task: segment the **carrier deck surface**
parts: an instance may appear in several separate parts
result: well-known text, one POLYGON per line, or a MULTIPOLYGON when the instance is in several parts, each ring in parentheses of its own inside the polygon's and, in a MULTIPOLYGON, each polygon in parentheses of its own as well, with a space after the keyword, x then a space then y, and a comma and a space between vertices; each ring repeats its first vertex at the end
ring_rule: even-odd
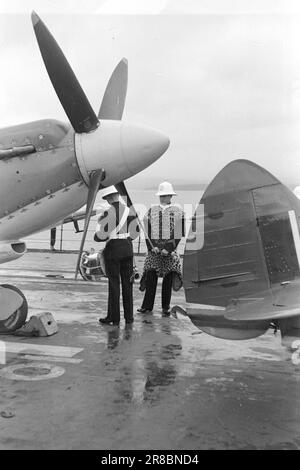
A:
MULTIPOLYGON (((0 449, 276 449, 300 449, 300 367, 292 363, 290 354, 281 347, 280 338, 271 332, 254 340, 235 342, 216 339, 200 332, 186 317, 162 318, 160 311, 160 285, 157 295, 156 309, 153 314, 143 315, 136 314, 132 328, 126 327, 122 318, 120 328, 98 325, 98 317, 106 315, 107 280, 96 283, 74 280, 75 253, 30 252, 20 259, 2 266, 0 270, 0 283, 11 283, 22 289, 28 299, 30 314, 49 310, 59 324, 59 332, 51 337, 35 338, 0 336, 3 362, 0 367, 0 449)), ((135 308, 140 306, 143 295, 135 284, 134 291, 135 308)), ((183 290, 173 294, 172 303, 184 304, 183 290)))

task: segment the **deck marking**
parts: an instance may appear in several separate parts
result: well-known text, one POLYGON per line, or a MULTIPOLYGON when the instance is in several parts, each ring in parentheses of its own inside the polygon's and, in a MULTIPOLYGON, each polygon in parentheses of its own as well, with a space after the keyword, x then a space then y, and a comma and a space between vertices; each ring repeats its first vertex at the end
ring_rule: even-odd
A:
POLYGON ((57 362, 61 362, 73 364, 79 364, 84 360, 82 359, 78 359, 62 357, 48 356, 28 355, 21 356, 23 357, 21 358, 24 359, 35 361, 44 361, 57 362))
POLYGON ((0 370, 0 376, 8 379, 15 380, 36 381, 41 380, 45 380, 58 377, 64 374, 65 369, 59 366, 55 366, 45 363, 35 364, 37 363, 30 363, 28 364, 20 363, 5 367, 0 370), (36 375, 26 375, 26 369, 37 369, 36 375), (45 370, 49 372, 45 374, 41 373, 39 374, 39 370, 43 371, 45 370), (21 372, 24 371, 24 373, 21 372))
POLYGON ((69 357, 69 358, 74 356, 83 350, 83 348, 70 347, 60 346, 53 346, 42 344, 27 343, 19 342, 15 342, 5 341, 6 353, 27 354, 48 356, 63 357, 69 357))
POLYGON ((292 211, 288 211, 291 227, 294 241, 297 257, 299 269, 300 269, 300 241, 299 230, 295 212, 294 210, 290 210, 292 211))

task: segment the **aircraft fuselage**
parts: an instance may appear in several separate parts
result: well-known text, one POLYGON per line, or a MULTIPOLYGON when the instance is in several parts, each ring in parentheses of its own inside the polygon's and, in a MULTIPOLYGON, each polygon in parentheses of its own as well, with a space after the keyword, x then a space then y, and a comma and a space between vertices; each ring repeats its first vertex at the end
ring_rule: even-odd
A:
POLYGON ((14 156, 8 158, 2 157, 0 151, 0 195, 1 199, 0 218, 0 241, 19 239, 53 225, 64 217, 80 207, 85 203, 88 189, 83 181, 79 171, 76 159, 74 143, 74 132, 71 127, 58 121, 49 119, 16 126, 0 130, 0 148, 3 155, 5 149, 15 149, 33 146, 35 150, 31 153, 14 156))

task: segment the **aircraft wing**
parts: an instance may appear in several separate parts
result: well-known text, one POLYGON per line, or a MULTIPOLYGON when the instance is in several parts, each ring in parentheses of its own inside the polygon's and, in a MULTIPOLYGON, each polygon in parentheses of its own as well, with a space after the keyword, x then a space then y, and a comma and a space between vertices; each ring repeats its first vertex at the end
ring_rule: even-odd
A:
MULTIPOLYGON (((74 223, 75 231, 78 232, 79 230, 77 222, 86 218, 86 205, 80 209, 66 217, 58 223, 57 222, 57 226, 58 226, 69 223, 74 223)), ((98 215, 108 206, 106 205, 104 206, 100 204, 96 204, 93 209, 91 214, 91 218, 92 217, 98 214, 98 215)))
MULTIPOLYGON (((85 219, 86 215, 86 209, 81 209, 77 211, 64 219, 63 220, 61 223, 62 224, 70 223, 76 221, 82 220, 85 219)), ((97 213, 96 209, 93 209, 91 215, 91 217, 95 215, 97 213)))
POLYGON ((244 298, 236 299, 225 309, 225 319, 242 321, 259 320, 274 320, 292 317, 300 315, 300 279, 285 283, 275 287, 271 290, 260 293, 254 301, 246 297, 244 298))
MULTIPOLYGON (((69 223, 73 223, 74 225, 75 233, 79 233, 84 231, 79 229, 78 221, 87 219, 86 218, 86 206, 82 209, 80 209, 74 213, 65 218, 59 223, 58 222, 57 226, 62 225, 69 223)), ((91 213, 91 217, 92 217, 97 214, 97 210, 93 209, 91 213)))

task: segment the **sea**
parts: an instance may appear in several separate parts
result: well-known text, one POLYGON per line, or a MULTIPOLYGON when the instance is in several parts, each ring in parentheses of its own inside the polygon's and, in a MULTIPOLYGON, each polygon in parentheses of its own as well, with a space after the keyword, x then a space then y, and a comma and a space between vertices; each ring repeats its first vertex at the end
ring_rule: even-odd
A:
MULTIPOLYGON (((73 222, 57 226, 55 250, 60 251, 79 251, 82 233, 76 233, 74 227, 73 222)), ((178 195, 173 197, 172 203, 180 205, 186 214, 186 235, 187 237, 192 217, 204 191, 186 190, 176 191, 178 195)), ((156 190, 131 189, 129 193, 132 201, 141 218, 142 219, 148 209, 159 202, 158 198, 155 194, 156 190)), ((28 249, 50 249, 50 230, 46 230, 30 236, 24 239, 28 249)), ((92 249, 97 250, 103 248, 104 244, 95 242, 93 238, 95 232, 97 220, 97 214, 91 218, 85 244, 84 249, 88 251, 92 249)), ((134 252, 142 254, 146 252, 146 246, 143 233, 134 242, 134 252)), ((104 207, 106 203, 102 199, 100 191, 96 199, 94 207, 98 210, 104 207)), ((183 255, 185 243, 185 238, 183 238, 178 247, 178 252, 183 255)), ((82 219, 79 223, 79 227, 82 231, 85 222, 82 219)))

